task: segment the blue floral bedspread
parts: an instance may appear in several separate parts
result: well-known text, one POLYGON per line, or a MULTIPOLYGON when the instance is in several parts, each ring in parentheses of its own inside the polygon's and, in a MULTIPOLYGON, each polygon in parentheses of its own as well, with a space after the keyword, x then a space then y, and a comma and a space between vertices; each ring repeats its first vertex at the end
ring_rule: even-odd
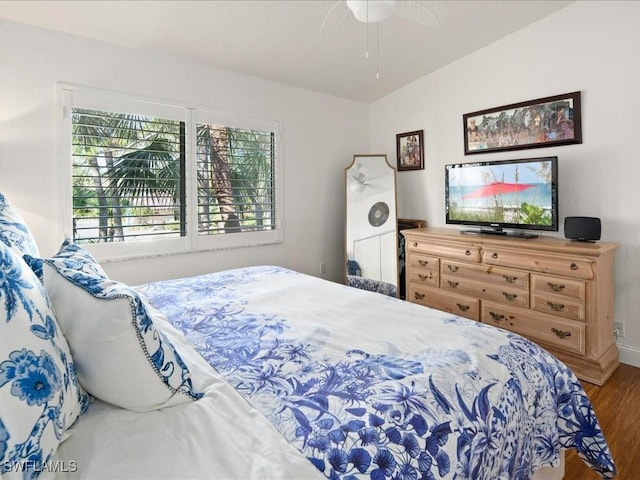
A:
POLYGON ((565 365, 531 342, 513 333, 385 296, 329 282, 278 267, 254 267, 148 284, 138 287, 193 344, 202 356, 221 374, 329 479, 529 479, 539 467, 557 464, 560 449, 574 448, 586 463, 604 478, 615 477, 615 466, 589 400, 576 377, 565 365))

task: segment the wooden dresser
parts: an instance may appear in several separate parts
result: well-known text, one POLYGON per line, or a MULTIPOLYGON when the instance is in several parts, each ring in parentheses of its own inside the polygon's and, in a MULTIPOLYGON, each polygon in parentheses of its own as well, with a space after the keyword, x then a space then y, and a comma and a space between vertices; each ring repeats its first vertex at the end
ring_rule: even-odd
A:
POLYGON ((404 229, 406 252, 406 284, 407 300, 517 332, 541 345, 567 364, 580 379, 599 385, 603 384, 619 365, 614 333, 613 302, 613 259, 617 244, 608 242, 584 243, 543 236, 531 240, 501 236, 461 234, 458 230, 439 228, 404 229))

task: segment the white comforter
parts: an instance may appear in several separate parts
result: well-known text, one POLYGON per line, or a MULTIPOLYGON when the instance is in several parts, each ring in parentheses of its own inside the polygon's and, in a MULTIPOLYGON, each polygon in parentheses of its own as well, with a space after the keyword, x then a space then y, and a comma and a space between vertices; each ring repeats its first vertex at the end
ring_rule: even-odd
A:
POLYGON ((134 413, 95 401, 57 451, 63 467, 75 466, 77 471, 64 473, 63 478, 101 479, 212 478, 228 479, 313 478, 357 479, 418 478, 528 479, 543 465, 558 464, 561 449, 576 448, 592 468, 608 479, 616 473, 613 461, 588 399, 576 377, 555 358, 531 342, 512 333, 382 295, 351 288, 276 267, 254 267, 144 285, 139 288, 172 323, 161 324, 191 368, 194 385, 207 393, 202 400, 148 413, 134 413))

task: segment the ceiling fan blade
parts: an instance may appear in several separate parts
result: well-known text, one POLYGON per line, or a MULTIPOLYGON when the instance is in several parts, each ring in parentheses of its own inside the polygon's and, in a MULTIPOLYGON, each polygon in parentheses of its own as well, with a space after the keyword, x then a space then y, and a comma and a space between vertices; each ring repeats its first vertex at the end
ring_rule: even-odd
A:
POLYGON ((426 6, 426 2, 415 0, 401 0, 396 5, 394 13, 399 16, 408 21, 422 25, 431 27, 435 27, 439 25, 439 21, 436 15, 426 6))
POLYGON ((325 17, 321 25, 321 34, 326 31, 334 30, 342 24, 350 12, 346 4, 345 0, 337 0, 332 6, 325 16, 325 17))

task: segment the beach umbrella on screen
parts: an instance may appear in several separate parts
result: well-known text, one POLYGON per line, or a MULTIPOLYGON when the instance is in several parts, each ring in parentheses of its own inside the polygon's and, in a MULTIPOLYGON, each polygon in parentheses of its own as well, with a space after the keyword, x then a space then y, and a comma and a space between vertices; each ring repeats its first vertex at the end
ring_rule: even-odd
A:
POLYGON ((477 198, 482 198, 490 196, 495 196, 517 192, 530 188, 535 187, 536 184, 522 184, 516 183, 492 182, 477 189, 463 196, 462 199, 477 198))

